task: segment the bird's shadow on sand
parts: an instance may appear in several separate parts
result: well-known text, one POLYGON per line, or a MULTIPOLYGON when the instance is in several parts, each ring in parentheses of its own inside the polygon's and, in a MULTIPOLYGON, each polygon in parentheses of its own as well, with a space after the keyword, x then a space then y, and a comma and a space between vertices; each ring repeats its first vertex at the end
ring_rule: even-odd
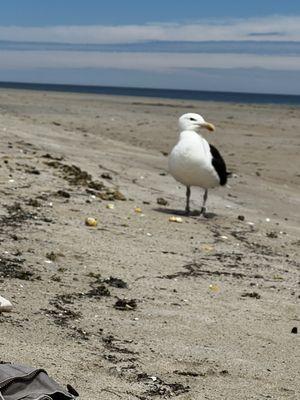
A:
POLYGON ((192 211, 187 215, 185 211, 184 210, 180 210, 168 208, 156 207, 158 208, 154 208, 154 211, 159 212, 164 214, 173 215, 183 216, 190 217, 202 217, 207 219, 211 219, 217 217, 217 214, 211 212, 201 213, 200 210, 194 210, 192 211))

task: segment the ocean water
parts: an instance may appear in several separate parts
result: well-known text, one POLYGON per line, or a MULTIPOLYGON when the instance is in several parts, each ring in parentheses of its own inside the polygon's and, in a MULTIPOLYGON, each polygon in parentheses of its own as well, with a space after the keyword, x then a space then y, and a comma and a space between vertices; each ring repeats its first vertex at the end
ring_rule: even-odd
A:
POLYGON ((26 83, 8 82, 0 82, 0 88, 22 89, 29 90, 66 92, 75 93, 86 93, 107 95, 130 96, 150 97, 154 98, 173 99, 211 101, 252 104, 274 104, 291 105, 300 106, 300 95, 265 94, 229 92, 202 91, 167 89, 135 88, 102 86, 79 85, 61 84, 26 83))

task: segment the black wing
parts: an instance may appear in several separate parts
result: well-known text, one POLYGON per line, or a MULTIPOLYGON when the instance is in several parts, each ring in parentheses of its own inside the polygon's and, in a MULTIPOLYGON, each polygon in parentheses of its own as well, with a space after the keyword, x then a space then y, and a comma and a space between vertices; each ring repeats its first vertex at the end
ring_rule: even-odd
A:
POLYGON ((227 178, 228 174, 226 167, 225 161, 224 160, 217 149, 217 148, 210 144, 210 151, 212 155, 212 163, 219 177, 220 181, 220 185, 224 186, 227 182, 227 178))

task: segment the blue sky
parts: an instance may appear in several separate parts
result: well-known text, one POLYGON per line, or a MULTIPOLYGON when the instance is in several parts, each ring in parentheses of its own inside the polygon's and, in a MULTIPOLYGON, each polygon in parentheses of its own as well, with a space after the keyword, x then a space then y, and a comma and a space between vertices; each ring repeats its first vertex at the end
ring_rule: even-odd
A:
POLYGON ((154 87, 206 90, 263 92, 300 94, 300 0, 254 0, 250 1, 216 0, 205 1, 197 0, 154 0, 150 1, 134 0, 1 0, 0 12, 0 81, 16 81, 154 87))
POLYGON ((249 1, 239 0, 150 0, 66 0, 1 0, 0 25, 30 26, 53 25, 85 25, 102 24, 106 25, 115 24, 130 24, 134 23, 141 24, 149 22, 175 22, 187 20, 195 20, 203 18, 233 17, 250 17, 272 15, 289 15, 300 14, 300 2, 296 0, 253 0, 249 1))

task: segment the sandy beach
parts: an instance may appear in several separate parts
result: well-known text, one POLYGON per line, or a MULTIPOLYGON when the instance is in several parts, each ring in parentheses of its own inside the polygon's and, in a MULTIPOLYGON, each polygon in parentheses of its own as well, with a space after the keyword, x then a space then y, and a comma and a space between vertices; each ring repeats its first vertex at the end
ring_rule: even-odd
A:
MULTIPOLYGON (((0 197, 0 232, 1 248, 0 271, 0 294, 14 303, 14 312, 0 315, 0 347, 2 360, 45 368, 59 382, 73 385, 84 399, 130 399, 227 400, 298 399, 300 391, 300 333, 291 333, 300 328, 300 280, 299 276, 300 212, 300 189, 299 154, 300 108, 289 106, 254 105, 42 92, 1 89, 0 94, 0 197), (220 150, 233 174, 227 187, 210 191, 207 206, 214 217, 182 216, 182 223, 169 222, 169 218, 185 208, 185 189, 167 173, 167 154, 177 141, 177 117, 188 111, 200 113, 218 129, 204 136, 220 150), (97 227, 89 227, 84 223, 87 217, 97 218, 97 227)), ((199 210, 202 199, 202 190, 192 189, 192 209, 199 210)))

